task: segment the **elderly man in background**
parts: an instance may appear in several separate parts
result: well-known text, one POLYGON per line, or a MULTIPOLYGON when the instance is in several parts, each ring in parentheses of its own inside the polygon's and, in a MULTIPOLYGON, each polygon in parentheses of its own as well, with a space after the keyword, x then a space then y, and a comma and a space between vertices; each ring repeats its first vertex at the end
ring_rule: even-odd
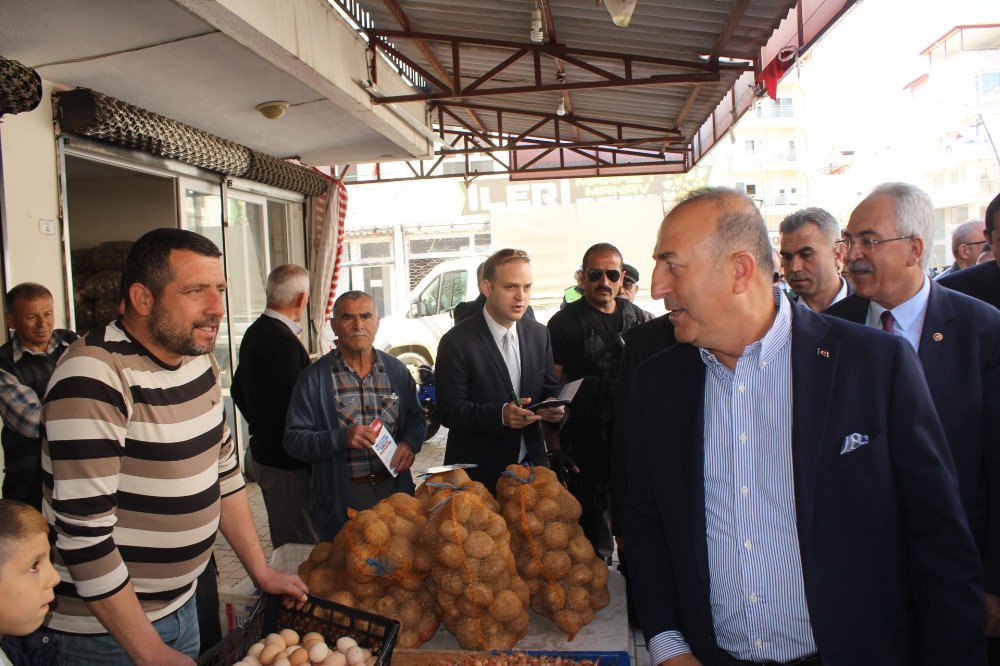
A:
POLYGON ((975 265, 983 247, 988 241, 984 238, 985 224, 984 220, 969 220, 954 229, 951 236, 952 251, 954 262, 935 276, 936 281, 946 276, 975 265))
POLYGON ((41 284, 23 283, 12 288, 5 296, 5 325, 14 332, 10 339, 0 347, 0 414, 4 422, 0 435, 4 457, 3 498, 17 500, 41 510, 42 492, 41 445, 39 429, 42 411, 42 403, 49 380, 61 356, 78 336, 73 331, 54 328, 54 302, 50 291, 41 284))
POLYGON ((816 312, 821 312, 832 304, 841 300, 853 292, 853 288, 839 273, 844 253, 840 238, 840 227, 835 218, 824 209, 814 207, 803 209, 789 215, 779 224, 780 242, 779 257, 785 280, 795 295, 794 300, 816 312))
POLYGON ((284 447, 293 458, 312 463, 313 523, 321 540, 330 541, 347 520, 347 509, 365 510, 398 491, 413 494, 415 487, 409 470, 423 443, 427 427, 425 414, 418 401, 414 379, 404 364, 372 346, 380 323, 372 296, 360 291, 347 291, 335 299, 331 325, 337 337, 337 346, 303 372, 294 388, 287 416, 284 447), (387 467, 371 448, 377 437, 373 424, 377 418, 398 444, 396 452, 387 467))
POLYGON ((994 249, 994 255, 984 260, 981 255, 977 261, 977 265, 969 269, 951 274, 942 279, 940 284, 983 301, 1000 309, 1000 262, 995 257, 995 249, 1000 243, 1000 194, 998 194, 986 208, 984 238, 990 242, 982 246, 984 253, 987 247, 994 249))
POLYGON ((985 663, 981 565, 962 510, 945 438, 914 353, 904 341, 795 306, 772 283, 773 266, 766 226, 753 201, 735 190, 712 188, 695 192, 666 215, 656 242, 652 297, 664 299, 679 344, 650 358, 637 369, 626 419, 628 487, 624 520, 625 555, 633 582, 632 597, 654 664, 721 666, 794 663, 803 666, 934 666, 950 663, 981 666, 985 663))
POLYGON ((934 229, 934 206, 925 192, 907 183, 886 183, 879 186, 854 210, 844 234, 849 267, 858 293, 831 307, 826 313, 888 332, 903 338, 917 352, 954 460, 962 503, 983 560, 987 610, 987 634, 1000 637, 1000 511, 1000 362, 1000 312, 978 300, 940 286, 925 275, 934 229))
POLYGON ((301 266, 286 264, 274 268, 267 278, 266 291, 267 307, 259 318, 248 328, 241 341, 238 366, 234 375, 231 393, 235 403, 249 424, 254 476, 260 486, 267 514, 272 545, 275 549, 287 543, 314 544, 319 540, 311 521, 310 464, 291 457, 283 446, 286 415, 292 391, 300 374, 309 364, 309 356, 299 337, 302 332, 301 322, 306 311, 309 289, 309 273, 301 266))

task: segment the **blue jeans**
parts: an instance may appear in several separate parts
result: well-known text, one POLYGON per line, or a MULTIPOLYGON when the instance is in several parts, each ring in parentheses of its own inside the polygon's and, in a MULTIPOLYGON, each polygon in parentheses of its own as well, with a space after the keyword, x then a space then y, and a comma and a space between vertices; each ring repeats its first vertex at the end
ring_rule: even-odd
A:
MULTIPOLYGON (((84 635, 62 634, 60 638, 61 644, 61 655, 59 660, 60 666, 92 666, 96 664, 111 666, 130 666, 133 662, 114 638, 109 635, 100 635, 92 636, 84 635)), ((198 655, 200 647, 199 631, 195 598, 193 594, 178 610, 152 623, 154 628, 166 645, 195 659, 198 655)))

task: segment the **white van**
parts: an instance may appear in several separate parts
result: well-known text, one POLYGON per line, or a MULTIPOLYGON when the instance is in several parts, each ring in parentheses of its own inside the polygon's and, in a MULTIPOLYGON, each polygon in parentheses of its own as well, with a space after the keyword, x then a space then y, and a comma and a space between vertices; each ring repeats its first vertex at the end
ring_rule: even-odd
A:
POLYGON ((409 309, 406 313, 395 313, 382 318, 375 342, 376 347, 400 359, 414 372, 420 364, 434 365, 436 359, 438 343, 443 334, 452 328, 454 323, 452 310, 461 302, 474 300, 479 294, 475 271, 485 258, 470 257, 446 261, 436 266, 428 275, 424 277, 411 294, 409 309))

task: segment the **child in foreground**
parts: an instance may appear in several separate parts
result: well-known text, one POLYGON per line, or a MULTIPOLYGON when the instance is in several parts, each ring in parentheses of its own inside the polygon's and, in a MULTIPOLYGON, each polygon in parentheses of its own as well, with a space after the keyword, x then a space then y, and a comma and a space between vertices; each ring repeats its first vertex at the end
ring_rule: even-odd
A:
POLYGON ((53 589, 61 579, 51 564, 47 522, 37 510, 18 501, 0 498, 0 640, 0 666, 16 666, 55 663, 58 651, 57 643, 51 636, 37 632, 43 621, 54 598, 53 589))

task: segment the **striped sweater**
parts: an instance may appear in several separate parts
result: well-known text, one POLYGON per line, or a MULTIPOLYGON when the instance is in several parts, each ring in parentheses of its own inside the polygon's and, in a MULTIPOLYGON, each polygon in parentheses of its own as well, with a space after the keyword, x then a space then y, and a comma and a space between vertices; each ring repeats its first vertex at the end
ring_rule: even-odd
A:
POLYGON ((55 564, 63 582, 56 588, 57 603, 47 623, 50 629, 78 634, 108 633, 84 603, 112 596, 131 581, 150 622, 165 616, 178 608, 194 594, 194 582, 210 558, 219 523, 221 498, 244 488, 233 443, 225 422, 217 364, 212 354, 185 358, 176 367, 165 366, 125 332, 120 321, 95 330, 71 346, 52 375, 43 409, 44 514, 55 530, 55 564))

